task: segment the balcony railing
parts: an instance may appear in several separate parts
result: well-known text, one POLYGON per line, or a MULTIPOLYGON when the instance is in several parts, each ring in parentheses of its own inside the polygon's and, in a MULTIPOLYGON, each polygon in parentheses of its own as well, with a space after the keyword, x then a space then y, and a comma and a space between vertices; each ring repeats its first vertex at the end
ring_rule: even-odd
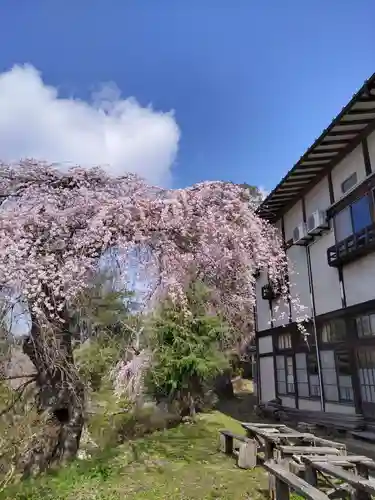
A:
POLYGON ((327 250, 327 255, 328 265, 332 267, 337 267, 355 260, 372 252, 375 251, 375 223, 369 226, 339 242, 327 250))

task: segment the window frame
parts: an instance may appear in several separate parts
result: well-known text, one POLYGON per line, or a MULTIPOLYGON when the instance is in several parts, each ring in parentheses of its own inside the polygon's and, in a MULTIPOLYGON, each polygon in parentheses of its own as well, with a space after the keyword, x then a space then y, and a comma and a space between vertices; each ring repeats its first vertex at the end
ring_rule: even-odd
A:
POLYGON ((375 311, 371 311, 366 313, 357 315, 354 318, 356 337, 358 339, 361 341, 371 340, 375 340, 375 311), (371 334, 368 335, 362 334, 361 335, 358 326, 358 320, 361 320, 361 327, 363 332, 363 321, 366 317, 367 318, 369 323, 369 329, 371 330, 371 334), (373 322, 373 327, 371 318, 374 317, 373 322))
POLYGON ((346 319, 341 317, 328 320, 324 321, 319 327, 319 339, 323 346, 329 346, 329 345, 342 343, 347 341, 349 337, 348 332, 348 327, 346 319), (341 325, 344 329, 344 334, 342 338, 332 338, 337 330, 341 330, 339 323, 343 323, 341 325), (324 331, 329 327, 329 335, 327 332, 327 340, 324 339, 324 331))
POLYGON ((339 398, 338 402, 342 404, 353 405, 355 404, 354 388, 353 379, 353 375, 355 371, 355 367, 351 361, 350 351, 347 349, 342 349, 338 350, 334 349, 334 355, 336 374, 337 382, 338 396, 339 398), (350 399, 343 398, 341 395, 342 393, 340 387, 346 388, 345 386, 341 386, 340 383, 339 361, 338 360, 339 356, 343 354, 348 355, 348 365, 350 369, 350 374, 341 374, 341 376, 350 376, 351 382, 351 392, 352 398, 350 399))
POLYGON ((277 336, 277 349, 278 351, 282 351, 291 350, 292 348, 292 334, 290 333, 282 333, 277 336))
POLYGON ((321 353, 329 353, 332 364, 328 364, 323 360, 321 360, 321 366, 322 380, 325 399, 328 402, 336 404, 341 404, 353 406, 355 403, 354 384, 353 377, 355 370, 351 358, 351 354, 349 349, 341 348, 338 349, 332 346, 328 349, 323 349, 321 353), (339 358, 344 354, 347 358, 346 363, 349 368, 349 373, 346 373, 340 370, 340 362, 339 358), (328 397, 329 388, 334 388, 336 391, 336 397, 328 397), (343 384, 341 377, 350 377, 350 386, 343 384), (329 384, 326 380, 329 373, 334 371, 333 381, 331 377, 329 384), (349 397, 342 397, 345 392, 351 396, 349 397))
POLYGON ((374 224, 375 220, 374 203, 375 205, 375 187, 368 192, 362 196, 354 200, 349 204, 344 207, 333 216, 333 223, 336 242, 337 244, 356 234, 372 224, 374 224), (356 204, 365 199, 367 199, 367 202, 370 219, 370 224, 366 225, 362 228, 354 231, 353 208, 356 204), (349 211, 350 225, 350 233, 343 238, 337 238, 337 217, 346 211, 349 211))
POLYGON ((358 176, 357 171, 354 171, 346 178, 340 183, 341 192, 344 196, 351 189, 358 184, 358 176), (345 183, 350 182, 353 178, 355 182, 346 189, 344 189, 344 187, 345 183))
POLYGON ((278 369, 277 362, 275 358, 276 374, 275 372, 276 378, 276 393, 278 397, 283 396, 296 396, 296 384, 297 382, 295 378, 295 360, 294 355, 290 354, 279 354, 275 357, 283 358, 283 367, 278 369), (285 393, 279 391, 279 383, 281 383, 278 374, 281 371, 283 371, 285 376, 285 393), (288 372, 288 359, 292 360, 291 361, 291 374, 293 378, 293 390, 289 390, 288 376, 290 375, 288 372))
POLYGON ((309 399, 319 399, 321 396, 321 390, 319 378, 319 369, 316 350, 306 353, 306 368, 308 381, 309 391, 309 399), (309 361, 313 356, 315 359, 316 369, 316 373, 311 372, 309 368, 311 368, 311 365, 309 361), (313 376, 317 376, 318 378, 318 385, 312 385, 311 382, 311 377, 313 376), (312 388, 312 386, 317 387, 318 389, 317 393, 313 393, 312 388))

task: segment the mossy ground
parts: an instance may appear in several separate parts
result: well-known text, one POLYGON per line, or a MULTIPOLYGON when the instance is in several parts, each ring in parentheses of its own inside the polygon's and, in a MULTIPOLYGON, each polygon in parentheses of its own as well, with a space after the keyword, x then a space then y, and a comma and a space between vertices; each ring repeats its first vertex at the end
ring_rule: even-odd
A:
POLYGON ((125 499, 130 500, 201 499, 263 499, 267 481, 265 473, 258 467, 254 470, 241 470, 235 466, 235 460, 218 452, 217 447, 219 428, 228 428, 236 432, 242 432, 239 422, 217 411, 208 414, 200 415, 195 423, 183 424, 172 429, 161 431, 105 451, 91 459, 78 461, 62 470, 8 489, 0 494, 0 500, 110 500, 125 499))

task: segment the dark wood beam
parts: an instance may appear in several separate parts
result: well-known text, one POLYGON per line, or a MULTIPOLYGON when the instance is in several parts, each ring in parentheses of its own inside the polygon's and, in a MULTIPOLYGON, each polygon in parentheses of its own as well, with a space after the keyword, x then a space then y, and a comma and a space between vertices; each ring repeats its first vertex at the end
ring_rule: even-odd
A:
POLYGON ((358 102, 375 102, 375 95, 373 94, 369 95, 371 96, 363 96, 358 99, 358 102))
MULTIPOLYGON (((336 125, 339 126, 349 126, 362 124, 366 125, 374 119, 375 119, 375 115, 374 117, 366 118, 355 118, 355 114, 351 115, 350 114, 351 118, 350 120, 345 120, 336 125)), ((374 114, 374 112, 370 113, 367 114, 374 114)))
MULTIPOLYGON (((367 108, 353 109, 349 111, 348 112, 349 115, 356 115, 371 114, 375 114, 375 105, 371 108, 367 108)), ((374 98, 374 102, 375 104, 375 99, 374 98)))
MULTIPOLYGON (((362 129, 348 130, 330 131, 328 137, 331 136, 339 136, 354 135, 361 133, 364 128, 362 129)), ((354 139, 355 138, 349 138, 348 140, 350 141, 354 139)))
POLYGON ((362 148, 364 160, 365 168, 366 175, 370 175, 372 171, 372 167, 371 162, 369 151, 367 138, 364 138, 362 141, 362 148))
MULTIPOLYGON (((336 145, 340 144, 342 145, 344 144, 346 146, 350 140, 351 139, 345 139, 343 140, 325 140, 320 144, 323 145, 336 145)), ((343 149, 342 147, 341 149, 343 149)))
MULTIPOLYGON (((318 149, 317 148, 316 153, 314 152, 313 154, 322 154, 327 152, 328 153, 335 153, 340 152, 342 148, 326 148, 322 149, 318 149)), ((338 144, 338 141, 334 141, 334 143, 338 144)), ((340 142, 339 144, 341 144, 340 142)))

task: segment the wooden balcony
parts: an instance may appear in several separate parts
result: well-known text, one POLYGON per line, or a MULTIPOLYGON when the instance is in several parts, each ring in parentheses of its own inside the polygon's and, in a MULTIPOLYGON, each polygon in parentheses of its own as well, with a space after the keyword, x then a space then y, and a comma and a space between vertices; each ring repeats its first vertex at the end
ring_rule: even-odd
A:
POLYGON ((328 265, 332 267, 340 267, 340 266, 353 261, 370 253, 375 251, 375 223, 369 226, 339 242, 328 249, 327 254, 328 265))

